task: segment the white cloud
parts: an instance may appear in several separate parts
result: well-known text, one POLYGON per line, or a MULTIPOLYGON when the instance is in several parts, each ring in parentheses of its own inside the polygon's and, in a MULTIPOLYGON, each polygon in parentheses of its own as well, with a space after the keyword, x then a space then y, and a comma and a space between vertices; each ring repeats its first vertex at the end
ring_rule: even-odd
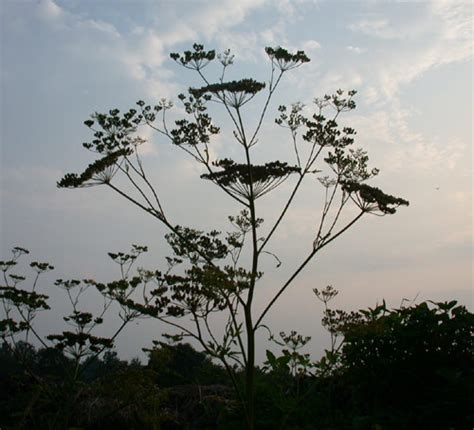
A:
POLYGON ((300 49, 304 50, 306 53, 314 51, 319 50, 321 47, 320 43, 315 40, 307 40, 303 42, 300 49))
POLYGON ((367 50, 363 48, 355 46, 350 46, 350 45, 345 48, 349 51, 358 54, 360 54, 366 52, 367 50))
MULTIPOLYGON (((163 67, 169 58, 168 53, 169 46, 182 40, 194 37, 196 32, 180 27, 164 36, 151 29, 142 27, 135 27, 128 33, 121 33, 113 24, 101 20, 85 18, 81 15, 62 10, 51 0, 38 4, 38 10, 50 11, 50 15, 54 13, 61 25, 50 29, 49 37, 54 37, 54 41, 48 42, 49 46, 64 54, 55 59, 56 68, 69 68, 71 64, 79 64, 84 68, 89 65, 94 68, 95 75, 100 80, 102 76, 108 75, 112 78, 121 76, 125 78, 124 85, 140 84, 144 91, 156 97, 168 97, 175 93, 176 86, 169 82, 173 74, 163 67)), ((65 79, 70 73, 65 71, 63 75, 65 79)), ((91 91, 97 90, 85 89, 91 91)))
POLYGON ((472 3, 467 1, 438 0, 431 2, 433 13, 438 16, 444 21, 443 30, 443 35, 445 39, 457 40, 461 38, 467 41, 471 40, 471 47, 472 45, 472 21, 473 15, 472 3))
POLYGON ((247 61, 256 62, 262 49, 258 42, 258 37, 256 33, 252 32, 242 33, 238 32, 226 31, 218 38, 218 47, 220 52, 230 48, 231 53, 236 55, 236 61, 247 61))
POLYGON ((199 38, 198 34, 197 29, 190 25, 183 22, 178 22, 171 30, 164 32, 160 32, 159 37, 164 45, 169 47, 179 43, 190 41, 194 41, 199 38))
POLYGON ((363 19, 356 22, 350 25, 349 29, 355 32, 359 32, 368 35, 381 38, 388 39, 396 38, 401 37, 400 32, 396 32, 392 27, 388 19, 384 18, 371 18, 369 19, 363 19))
MULTIPOLYGON (((290 45, 288 38, 286 34, 286 26, 282 22, 278 22, 277 24, 263 30, 258 33, 259 40, 260 56, 260 60, 266 59, 268 58, 262 48, 268 46, 273 47, 282 46, 286 48, 291 50, 292 48, 290 45)), ((301 50, 301 46, 297 48, 301 50)))
MULTIPOLYGON (((373 57, 367 65, 361 64, 357 67, 365 67, 368 81, 372 82, 376 80, 378 88, 374 88, 378 94, 382 94, 389 99, 397 95, 401 85, 408 84, 421 76, 429 70, 442 65, 465 60, 472 57, 473 42, 472 37, 472 13, 471 6, 466 2, 454 2, 441 0, 429 4, 425 15, 420 16, 419 19, 400 24, 401 28, 396 29, 387 18, 374 18, 361 20, 350 25, 351 30, 381 38, 401 39, 389 49, 377 53, 377 57, 373 57), (412 42, 416 35, 416 44, 412 42)), ((360 48, 349 46, 347 50, 360 53, 360 48)))
POLYGON ((260 39, 262 40, 265 45, 272 45, 272 46, 276 43, 277 39, 277 37, 274 30, 272 29, 265 29, 259 33, 260 39))
POLYGON ((295 13, 295 9, 294 4, 290 1, 292 0, 278 0, 275 2, 277 8, 280 13, 288 17, 292 17, 295 13))
POLYGON ((206 3, 206 7, 200 7, 196 16, 189 17, 189 26, 198 30, 198 32, 203 34, 206 38, 210 39, 218 33, 240 24, 251 11, 259 8, 265 4, 265 0, 241 0, 237 2, 233 0, 226 0, 218 3, 206 3))
POLYGON ((103 21, 97 20, 84 20, 82 21, 77 21, 77 24, 81 31, 86 31, 84 32, 91 31, 98 32, 105 35, 110 36, 113 40, 114 38, 118 39, 121 37, 119 33, 115 27, 111 24, 103 21))
POLYGON ((412 113, 407 109, 402 108, 399 103, 395 103, 373 113, 351 118, 351 123, 359 132, 357 142, 372 142, 371 148, 378 153, 378 166, 384 172, 390 173, 403 171, 408 172, 417 172, 422 176, 429 172, 446 170, 453 171, 458 167, 466 150, 465 144, 455 139, 445 142, 441 142, 436 138, 426 136, 411 129, 408 123, 412 113), (379 148, 383 144, 383 153, 379 148))
POLYGON ((311 6, 317 4, 319 0, 270 0, 266 3, 271 7, 275 7, 279 14, 287 21, 298 21, 303 19, 305 15, 308 11, 311 6))
POLYGON ((38 5, 38 15, 42 18, 48 20, 53 20, 58 18, 63 15, 63 10, 52 0, 41 0, 38 5))
POLYGON ((348 69, 335 72, 330 71, 325 73, 318 82, 321 93, 317 96, 322 96, 322 93, 334 93, 338 89, 348 90, 353 89, 357 89, 361 87, 364 81, 363 75, 357 70, 346 70, 348 69))

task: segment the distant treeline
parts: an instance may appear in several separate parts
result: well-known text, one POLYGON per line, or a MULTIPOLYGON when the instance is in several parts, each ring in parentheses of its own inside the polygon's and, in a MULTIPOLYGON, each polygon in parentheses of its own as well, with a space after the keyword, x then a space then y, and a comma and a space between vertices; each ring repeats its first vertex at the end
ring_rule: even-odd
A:
MULTIPOLYGON (((267 361, 257 371, 257 429, 264 429, 472 429, 474 422, 474 315, 454 302, 446 303, 423 303, 389 311, 384 304, 375 308, 352 313, 337 311, 326 312, 324 324, 334 341, 321 360, 315 362, 301 350, 309 339, 294 332, 280 335, 281 354, 267 353, 267 361)), ((238 399, 224 368, 213 363, 206 354, 196 351, 190 344, 156 342, 147 352, 147 362, 121 360, 113 350, 81 364, 81 376, 77 378, 77 363, 55 348, 35 348, 27 342, 10 343, 5 340, 0 349, 0 428, 8 429, 241 429, 243 425, 238 399)))

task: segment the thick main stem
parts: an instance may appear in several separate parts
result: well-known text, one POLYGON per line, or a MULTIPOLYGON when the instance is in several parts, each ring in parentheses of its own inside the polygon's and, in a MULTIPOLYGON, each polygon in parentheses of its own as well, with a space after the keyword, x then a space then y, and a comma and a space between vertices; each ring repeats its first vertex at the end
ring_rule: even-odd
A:
MULTIPOLYGON (((252 305, 258 267, 258 254, 257 243, 256 220, 255 207, 253 197, 253 191, 251 187, 250 210, 252 229, 253 255, 252 260, 251 282, 247 301, 245 307, 245 320, 247 336, 247 355, 246 378, 246 387, 248 418, 248 426, 249 430, 253 430, 255 423, 255 385, 254 381, 255 377, 255 331, 253 326, 252 311, 252 305)), ((249 160, 248 150, 246 147, 247 158, 249 165, 249 174, 251 175, 250 161, 249 160)))
POLYGON ((255 331, 252 316, 252 305, 258 269, 258 255, 257 222, 253 184, 252 166, 250 158, 250 144, 247 143, 239 109, 236 109, 241 129, 242 142, 245 149, 245 154, 248 171, 249 197, 249 208, 252 233, 252 260, 251 277, 247 299, 244 308, 245 321, 247 337, 247 365, 245 371, 246 398, 247 402, 247 429, 252 430, 255 428, 255 331))
POLYGON ((251 308, 250 306, 246 306, 245 311, 245 316, 247 335, 247 362, 245 379, 247 408, 248 413, 247 418, 247 426, 249 430, 253 430, 255 423, 255 346, 255 331, 253 327, 251 308))

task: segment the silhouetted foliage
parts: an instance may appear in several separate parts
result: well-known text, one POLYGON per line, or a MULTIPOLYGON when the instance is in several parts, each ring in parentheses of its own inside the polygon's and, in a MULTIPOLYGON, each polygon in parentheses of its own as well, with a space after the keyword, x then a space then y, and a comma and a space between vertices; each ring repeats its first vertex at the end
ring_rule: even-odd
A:
POLYGON ((321 428, 354 429, 368 429, 379 428, 393 430, 402 428, 459 429, 473 428, 474 420, 474 351, 474 315, 454 301, 441 303, 425 302, 396 309, 388 309, 384 303, 375 307, 354 312, 331 309, 328 304, 337 293, 331 286, 315 293, 325 306, 323 324, 331 334, 331 347, 316 365, 314 384, 310 394, 314 407, 300 413, 312 416, 308 420, 319 423, 321 428))
POLYGON ((185 343, 169 344, 155 341, 152 349, 145 349, 148 355, 148 362, 147 366, 155 372, 156 376, 156 383, 161 387, 170 387, 176 385, 200 385, 229 384, 228 377, 224 368, 213 363, 207 354, 197 351, 190 345, 185 343))
POLYGON ((451 428, 471 428, 474 422, 474 315, 452 301, 443 303, 424 303, 394 310, 388 310, 384 304, 371 309, 359 311, 354 322, 344 320, 340 327, 344 340, 339 357, 341 374, 346 387, 351 387, 353 413, 374 425, 389 429, 414 428, 446 429, 451 428))
POLYGON ((94 138, 82 145, 101 157, 80 174, 68 174, 58 182, 58 187, 73 188, 94 185, 105 185, 164 224, 170 231, 166 238, 173 251, 166 270, 141 271, 136 277, 114 283, 94 285, 107 297, 113 299, 133 314, 152 317, 179 330, 181 336, 196 340, 209 356, 220 361, 228 373, 240 400, 249 430, 255 427, 255 332, 262 327, 265 316, 298 275, 320 250, 342 234, 366 214, 385 215, 395 213, 399 206, 408 205, 407 200, 389 195, 364 183, 379 173, 378 169, 368 169, 368 156, 364 150, 348 148, 354 143, 355 130, 349 127, 340 127, 336 121, 340 115, 355 108, 355 91, 341 91, 314 100, 314 113, 307 116, 301 103, 279 107, 276 124, 290 131, 290 145, 296 164, 278 160, 257 165, 252 162, 254 149, 259 143, 259 135, 273 95, 284 74, 311 61, 303 51, 291 52, 281 47, 265 48, 270 64, 270 77, 267 83, 247 77, 230 81, 225 78, 227 69, 235 63, 229 50, 217 55, 214 50, 205 50, 203 45, 195 43, 190 51, 169 54, 177 64, 196 73, 203 82, 201 87, 189 88, 187 93, 178 96, 187 115, 169 124, 167 114, 174 105, 165 99, 153 106, 141 100, 137 102, 138 109, 130 109, 122 114, 117 108, 105 113, 96 113, 84 123, 92 130, 94 138), (145 140, 137 135, 140 126, 148 126, 192 158, 205 171, 200 177, 211 181, 242 207, 238 215, 228 217, 235 230, 226 236, 214 230, 208 232, 174 224, 167 216, 158 191, 148 178, 140 154, 140 146, 145 140), (280 268, 281 260, 267 248, 271 239, 285 217, 303 181, 310 176, 324 171, 328 173, 317 178, 325 190, 317 233, 308 241, 312 248, 268 301, 259 315, 254 312, 254 297, 264 273, 259 269, 263 254, 274 256, 280 268), (208 109, 211 101, 222 108, 230 120, 233 138, 242 152, 244 163, 228 158, 214 158, 211 149, 213 137, 222 131, 214 122, 208 109), (294 181, 286 202, 265 233, 257 232, 263 221, 258 215, 256 201, 292 177, 294 181), (266 94, 259 114, 253 123, 245 123, 242 110, 258 94, 266 94), (216 312, 226 312, 228 318, 223 335, 219 339, 209 319, 216 312), (215 59, 220 64, 217 79, 211 80, 204 71, 215 59), (352 202, 358 210, 352 218, 343 222, 340 214, 352 202), (140 301, 130 297, 133 291, 141 286, 145 292, 140 301), (129 181, 130 188, 125 188, 114 180, 117 174, 129 181), (248 251, 251 263, 242 268, 240 255, 248 251), (239 370, 244 369, 245 381, 242 389, 239 370), (191 328, 180 321, 183 316, 191 320, 191 328), (144 289, 151 282, 155 288, 144 289))
MULTIPOLYGON (((314 362, 304 350, 311 337, 292 332, 282 333, 273 341, 282 349, 280 354, 268 352, 265 367, 256 370, 256 427, 260 429, 367 429, 380 428, 390 430, 423 428, 461 430, 471 428, 473 423, 474 375, 474 315, 455 301, 441 303, 422 303, 396 309, 388 309, 385 304, 355 312, 347 312, 326 307, 323 323, 337 339, 320 361, 314 362)), ((4 428, 44 429, 77 427, 86 429, 175 429, 240 428, 238 406, 225 369, 213 363, 206 354, 196 351, 190 344, 155 342, 147 351, 148 361, 147 365, 120 360, 114 351, 107 352, 102 358, 96 358, 83 375, 73 403, 67 403, 71 393, 67 375, 75 361, 56 348, 37 348, 20 341, 14 351, 4 342, 0 348, 0 425, 4 428), (20 354, 25 362, 17 361, 20 354)), ((337 292, 327 288, 317 293, 326 306, 337 292)))

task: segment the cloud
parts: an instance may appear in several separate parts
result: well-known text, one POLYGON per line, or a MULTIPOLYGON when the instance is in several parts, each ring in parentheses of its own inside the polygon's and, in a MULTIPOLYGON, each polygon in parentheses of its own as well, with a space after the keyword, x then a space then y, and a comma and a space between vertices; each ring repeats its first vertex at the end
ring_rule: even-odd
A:
POLYGON ((42 18, 48 20, 53 20, 58 18, 63 15, 63 10, 52 0, 41 0, 38 5, 38 15, 42 18))
MULTIPOLYGON (((20 37, 28 41, 23 52, 31 58, 32 70, 39 72, 40 67, 45 68, 43 81, 37 83, 38 88, 48 86, 69 91, 69 85, 81 85, 83 94, 88 94, 90 98, 118 87, 134 89, 135 93, 151 94, 155 97, 169 97, 177 92, 177 86, 171 80, 173 73, 166 67, 171 64, 168 54, 169 46, 181 38, 171 32, 165 38, 153 29, 134 26, 129 32, 125 30, 120 31, 110 22, 100 19, 92 19, 83 14, 73 13, 59 6, 51 0, 46 0, 33 7, 29 8, 24 5, 17 10, 7 10, 13 20, 13 13, 26 24, 11 30, 9 37, 20 37)), ((8 57, 12 59, 5 69, 17 66, 20 53, 8 49, 8 57)), ((182 38, 194 37, 195 33, 178 28, 182 38)), ((118 95, 125 94, 132 91, 120 91, 118 95)))
POLYGON ((203 7, 201 4, 196 14, 186 17, 186 21, 188 26, 196 29, 199 34, 203 34, 208 39, 223 31, 236 26, 242 22, 250 12, 261 7, 265 4, 265 0, 242 0, 237 2, 233 0, 225 0, 218 3, 212 2, 205 2, 203 7))
POLYGON ((350 45, 346 47, 347 50, 354 53, 359 54, 363 53, 367 51, 366 49, 355 46, 350 46, 350 45))
POLYGON ((311 10, 311 6, 317 4, 320 0, 272 0, 267 2, 267 6, 274 8, 278 11, 279 15, 283 17, 287 21, 298 21, 304 19, 305 15, 311 10))
POLYGON ((258 35, 254 32, 249 32, 243 33, 239 32, 227 31, 222 34, 217 41, 218 47, 221 52, 227 49, 230 49, 231 53, 236 55, 236 60, 241 61, 256 62, 260 56, 261 48, 258 41, 258 35))
POLYGON ((288 19, 294 18, 297 15, 298 7, 304 0, 303 1, 299 0, 276 0, 274 2, 279 13, 284 16, 288 19))
POLYGON ((321 47, 320 43, 315 40, 307 40, 303 42, 300 49, 304 50, 306 52, 310 52, 315 51, 320 49, 321 47))
MULTIPOLYGON (((402 95, 403 90, 430 71, 445 65, 467 60, 472 57, 472 13, 468 4, 464 2, 437 1, 424 5, 418 12, 401 23, 395 20, 395 16, 388 17, 372 15, 352 23, 349 27, 352 31, 374 37, 366 45, 366 54, 361 58, 354 56, 337 58, 317 83, 326 92, 333 88, 353 88, 358 89, 364 115, 352 117, 353 124, 359 131, 359 141, 368 142, 379 158, 378 166, 385 172, 410 171, 427 176, 432 171, 455 171, 467 156, 468 148, 467 143, 455 137, 441 140, 434 135, 425 135, 416 129, 413 110, 402 95), (384 142, 383 152, 375 144, 379 142, 384 142)), ((349 52, 360 53, 361 49, 356 45, 345 47, 349 52)))
POLYGON ((384 18, 371 18, 369 19, 363 19, 349 25, 349 29, 355 32, 359 32, 371 36, 387 39, 398 38, 402 37, 400 32, 395 31, 392 27, 388 19, 384 18))
MULTIPOLYGON (((268 58, 264 51, 261 48, 269 46, 272 47, 282 46, 288 49, 292 49, 286 33, 286 26, 281 21, 270 27, 266 28, 258 33, 260 48, 260 60, 267 60, 268 58)), ((297 48, 301 50, 301 45, 297 48)))
POLYGON ((198 34, 197 29, 183 22, 178 22, 173 28, 172 30, 158 33, 158 37, 162 42, 164 46, 170 47, 183 42, 194 41, 199 38, 198 34))
POLYGON ((472 3, 465 1, 454 2, 449 0, 436 0, 431 3, 433 13, 441 18, 444 22, 443 29, 443 37, 446 39, 457 40, 461 38, 468 42, 470 41, 472 47, 472 3))
POLYGON ((415 172, 419 175, 427 174, 432 171, 439 171, 443 170, 454 171, 459 167, 467 148, 464 143, 454 138, 443 142, 432 136, 428 137, 419 132, 413 130, 409 125, 409 120, 412 115, 409 109, 402 108, 399 103, 394 102, 393 104, 375 112, 362 115, 356 115, 351 118, 351 123, 358 131, 358 137, 357 142, 370 142, 371 149, 377 153, 378 162, 377 166, 387 173, 394 172, 415 172), (379 147, 383 143, 383 152, 379 147))
MULTIPOLYGON (((403 23, 397 23, 397 28, 386 18, 374 18, 357 21, 349 26, 351 30, 382 39, 400 39, 388 50, 381 52, 377 49, 377 57, 372 57, 370 63, 365 67, 368 80, 372 82, 376 80, 378 88, 377 93, 389 99, 397 95, 400 87, 413 81, 428 71, 439 66, 471 58, 473 45, 471 23, 472 25, 472 13, 470 5, 466 2, 437 1, 429 4, 424 13, 417 20, 413 19, 403 23), (416 36, 416 44, 411 43, 416 36)), ((350 46, 346 49, 357 53, 361 52, 359 48, 350 46)))

